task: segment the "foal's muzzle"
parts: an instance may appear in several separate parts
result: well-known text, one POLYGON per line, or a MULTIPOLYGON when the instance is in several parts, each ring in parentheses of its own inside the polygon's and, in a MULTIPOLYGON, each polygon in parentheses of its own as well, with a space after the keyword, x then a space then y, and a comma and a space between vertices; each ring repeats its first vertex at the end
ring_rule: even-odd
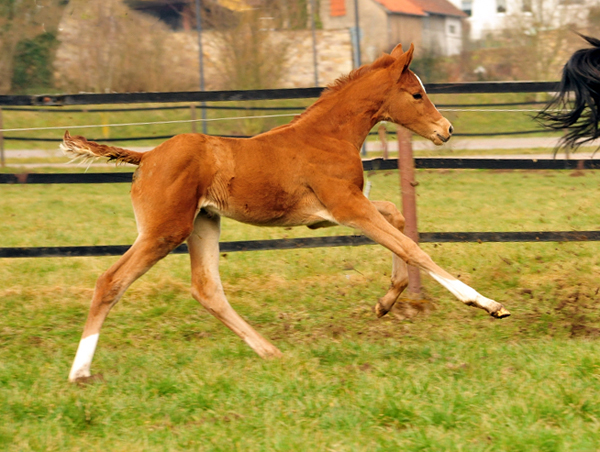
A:
MULTIPOLYGON (((435 134, 438 139, 443 143, 446 143, 450 139, 452 135, 454 130, 453 126, 450 123, 445 133, 436 132, 435 134)), ((436 140, 431 140, 435 143, 436 140)))

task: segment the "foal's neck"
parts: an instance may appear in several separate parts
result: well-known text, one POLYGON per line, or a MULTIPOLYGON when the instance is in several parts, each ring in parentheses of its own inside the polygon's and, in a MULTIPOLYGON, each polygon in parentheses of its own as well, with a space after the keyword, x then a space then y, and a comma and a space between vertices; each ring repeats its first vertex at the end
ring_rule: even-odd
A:
POLYGON ((338 90, 324 93, 321 98, 300 117, 297 126, 309 128, 314 135, 336 138, 352 143, 359 150, 372 127, 381 120, 380 110, 384 101, 387 88, 384 83, 378 82, 372 77, 364 77, 364 79, 355 80, 338 90))

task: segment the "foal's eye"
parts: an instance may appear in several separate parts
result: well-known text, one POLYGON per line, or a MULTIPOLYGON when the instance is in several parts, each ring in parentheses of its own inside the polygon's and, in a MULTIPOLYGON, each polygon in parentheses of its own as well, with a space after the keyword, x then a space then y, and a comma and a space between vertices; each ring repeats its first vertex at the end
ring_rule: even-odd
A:
POLYGON ((417 100, 423 99, 422 98, 422 94, 418 93, 417 94, 413 94, 413 98, 417 100))

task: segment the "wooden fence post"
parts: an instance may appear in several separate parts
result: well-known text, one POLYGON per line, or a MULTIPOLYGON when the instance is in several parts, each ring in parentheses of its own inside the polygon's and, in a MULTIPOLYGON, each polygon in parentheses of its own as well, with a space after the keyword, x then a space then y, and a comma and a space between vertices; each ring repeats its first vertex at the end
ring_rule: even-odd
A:
POLYGON ((378 129, 378 136, 382 145, 383 157, 385 160, 389 159, 388 145, 386 133, 386 127, 382 124, 381 124, 378 129))
POLYGON ((0 107, 0 165, 1 167, 5 167, 5 159, 4 146, 4 142, 3 131, 2 133, 3 125, 2 110, 0 107))
MULTIPOLYGON (((404 234, 418 243, 419 237, 417 223, 416 200, 416 192, 415 188, 417 184, 415 180, 414 162, 412 146, 412 133, 407 129, 401 126, 397 126, 398 150, 398 163, 400 179, 402 206, 402 211, 406 221, 404 234)), ((409 282, 408 291, 415 295, 419 295, 421 291, 420 272, 418 268, 409 265, 408 269, 409 275, 409 282)))

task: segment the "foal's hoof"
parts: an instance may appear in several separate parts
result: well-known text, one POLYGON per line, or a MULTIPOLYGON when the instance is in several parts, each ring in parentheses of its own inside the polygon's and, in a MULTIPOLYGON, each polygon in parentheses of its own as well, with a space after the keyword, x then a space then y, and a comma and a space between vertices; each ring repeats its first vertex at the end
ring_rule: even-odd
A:
POLYGON ((510 316, 511 314, 508 310, 503 307, 499 309, 499 310, 492 313, 491 314, 492 317, 500 319, 505 318, 510 316))
POLYGON ((374 308, 374 310, 378 318, 380 318, 386 315, 389 311, 390 310, 385 309, 383 305, 379 302, 378 301, 374 308))

